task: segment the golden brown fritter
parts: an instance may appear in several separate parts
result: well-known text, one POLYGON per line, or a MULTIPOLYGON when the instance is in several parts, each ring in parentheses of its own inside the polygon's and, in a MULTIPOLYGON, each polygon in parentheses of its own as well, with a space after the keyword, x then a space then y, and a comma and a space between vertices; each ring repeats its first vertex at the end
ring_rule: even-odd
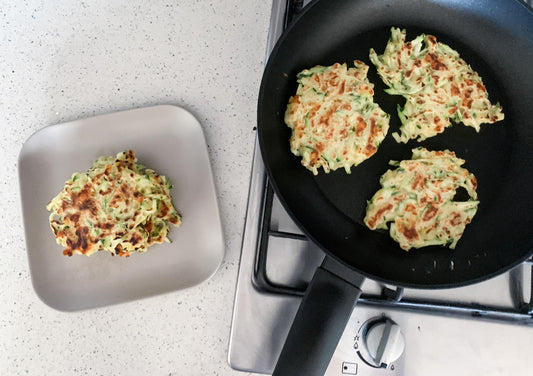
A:
POLYGON ((320 166, 327 172, 343 167, 349 173, 352 166, 356 166, 374 154, 387 133, 389 126, 389 116, 373 100, 373 86, 367 79, 368 66, 356 60, 353 68, 347 68, 346 64, 337 63, 332 66, 316 66, 298 73, 299 86, 296 95, 290 98, 285 115, 285 122, 292 130, 290 145, 292 153, 303 158, 301 163, 316 175, 320 166))
POLYGON ((85 173, 74 173, 71 179, 66 182, 63 189, 46 207, 50 212, 50 225, 56 237, 57 243, 65 247, 63 253, 70 256, 75 253, 90 255, 100 250, 104 250, 127 258, 131 252, 145 252, 150 245, 168 240, 167 235, 170 223, 176 226, 181 225, 181 217, 172 205, 169 191, 171 186, 168 179, 143 166, 137 164, 133 150, 129 150, 118 154, 116 158, 110 157, 101 157, 96 160, 91 168, 85 173))

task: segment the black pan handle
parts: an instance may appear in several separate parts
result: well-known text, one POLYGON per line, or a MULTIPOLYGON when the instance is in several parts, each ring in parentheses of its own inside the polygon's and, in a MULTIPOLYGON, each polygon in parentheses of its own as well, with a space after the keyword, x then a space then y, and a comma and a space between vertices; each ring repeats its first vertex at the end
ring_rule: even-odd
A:
POLYGON ((360 287, 365 278, 351 269, 326 256, 321 266, 316 271, 306 291, 274 370, 273 376, 323 376, 354 308, 361 293, 360 287))

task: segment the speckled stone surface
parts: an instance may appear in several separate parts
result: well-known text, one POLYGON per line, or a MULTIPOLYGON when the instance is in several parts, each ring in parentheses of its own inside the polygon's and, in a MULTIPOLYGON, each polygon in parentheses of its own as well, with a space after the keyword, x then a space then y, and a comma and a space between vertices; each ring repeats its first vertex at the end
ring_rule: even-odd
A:
POLYGON ((271 6, 271 1, 136 1, 6 1, 0 1, 0 162, 0 309, 0 375, 246 375, 230 368, 226 362, 235 285, 239 259, 255 133, 256 100, 263 67, 271 6), (35 294, 31 284, 24 241, 17 172, 17 158, 24 141, 34 132, 48 125, 90 116, 157 104, 172 104, 184 107, 199 119, 205 132, 217 189, 225 239, 226 255, 218 273, 209 281, 190 289, 120 305, 77 313, 60 313, 43 304, 35 294))

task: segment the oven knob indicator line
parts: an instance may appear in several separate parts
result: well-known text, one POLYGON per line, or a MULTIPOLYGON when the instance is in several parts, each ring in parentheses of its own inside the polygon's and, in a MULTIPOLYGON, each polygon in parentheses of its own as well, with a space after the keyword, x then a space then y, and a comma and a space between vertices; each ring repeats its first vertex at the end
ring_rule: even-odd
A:
POLYGON ((392 363, 402 355, 405 347, 405 341, 400 328, 394 321, 386 317, 381 317, 368 320, 362 325, 354 338, 354 348, 363 362, 369 366, 375 368, 387 368, 394 369, 392 363))
POLYGON ((403 353, 405 346, 405 342, 399 326, 387 318, 385 321, 374 325, 368 330, 366 337, 366 346, 375 363, 381 367, 386 368, 391 363, 399 358, 403 353))

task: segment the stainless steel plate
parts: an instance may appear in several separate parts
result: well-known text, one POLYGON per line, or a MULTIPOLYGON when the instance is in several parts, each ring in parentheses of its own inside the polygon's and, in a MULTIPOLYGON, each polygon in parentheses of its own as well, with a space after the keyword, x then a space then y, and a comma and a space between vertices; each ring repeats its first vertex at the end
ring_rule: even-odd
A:
POLYGON ((124 302, 190 287, 206 280, 215 273, 223 258, 224 244, 212 173, 203 132, 199 123, 187 110, 172 106, 157 106, 94 117, 46 127, 32 135, 23 146, 19 158, 19 175, 28 259, 34 289, 43 302, 58 310, 75 311, 124 302), (107 252, 100 252, 90 257, 79 255, 65 257, 49 226, 46 204, 62 189, 64 183, 74 172, 87 170, 98 156, 115 155, 126 148, 134 150, 139 162, 168 177, 174 185, 171 191, 173 204, 183 216, 183 225, 178 228, 171 228, 169 236, 172 242, 153 246, 145 254, 133 254, 128 258, 114 257, 107 252))

